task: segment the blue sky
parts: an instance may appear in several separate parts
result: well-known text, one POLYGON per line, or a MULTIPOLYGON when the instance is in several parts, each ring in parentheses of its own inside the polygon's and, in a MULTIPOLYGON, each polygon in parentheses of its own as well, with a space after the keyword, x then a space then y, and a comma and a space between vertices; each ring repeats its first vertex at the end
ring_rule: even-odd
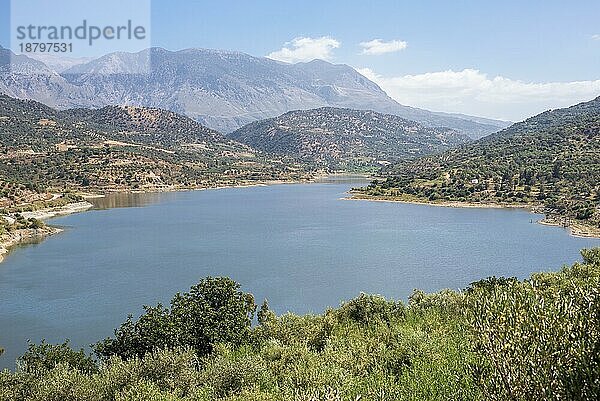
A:
MULTIPOLYGON (((287 61, 301 61, 315 55, 332 62, 349 64, 380 84, 391 96, 404 103, 428 108, 477 114, 513 120, 546 108, 563 106, 600 93, 600 12, 600 1, 447 1, 394 1, 390 0, 352 1, 273 1, 269 0, 223 1, 194 0, 190 1, 153 0, 151 11, 151 44, 173 50, 194 47, 236 50, 259 56, 271 55, 287 61), (381 46, 361 47, 360 43, 369 42, 379 38, 381 46), (306 38, 304 42, 289 43, 296 38, 306 38), (508 102, 516 103, 515 107, 507 107, 508 102), (371 54, 363 54, 368 47, 371 54)), ((8 48, 10 40, 3 20, 0 44, 8 48)), ((58 13, 69 13, 68 7, 60 8, 64 1, 52 1, 58 13)), ((31 7, 31 17, 49 11, 31 7)), ((1 9, 6 11, 9 0, 0 0, 1 9)), ((103 51, 102 47, 94 47, 90 53, 103 51)))
POLYGON ((450 69, 479 68, 487 72, 524 80, 578 80, 598 78, 600 70, 600 43, 591 40, 592 35, 600 34, 600 1, 459 1, 397 1, 347 1, 185 1, 185 5, 175 1, 153 1, 153 43, 169 48, 200 47, 235 49, 255 55, 265 55, 281 47, 283 43, 297 37, 313 37, 330 36, 340 41, 342 46, 334 52, 334 61, 357 65, 369 65, 385 73, 403 74, 450 69), (409 43, 405 51, 378 57, 359 56, 358 43, 377 38, 385 40, 400 39, 409 43))

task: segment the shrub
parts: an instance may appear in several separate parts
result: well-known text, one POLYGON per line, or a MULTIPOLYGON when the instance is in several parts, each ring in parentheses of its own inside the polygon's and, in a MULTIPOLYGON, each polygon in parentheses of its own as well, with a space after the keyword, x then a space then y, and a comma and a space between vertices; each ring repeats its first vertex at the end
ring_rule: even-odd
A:
POLYGON ((394 318, 401 318, 404 314, 404 306, 399 302, 389 301, 379 295, 373 295, 362 293, 357 297, 345 303, 337 310, 337 315, 341 320, 348 319, 358 323, 365 324, 373 323, 377 321, 385 322, 389 322, 394 318))
POLYGON ((50 370, 56 366, 62 364, 84 373, 92 373, 97 371, 98 367, 93 359, 86 354, 83 349, 76 351, 71 348, 68 340, 64 343, 55 345, 49 344, 43 340, 40 344, 29 343, 27 351, 22 356, 18 358, 17 364, 20 370, 29 374, 39 375, 50 370))
POLYGON ((473 367, 476 377, 487 398, 491 400, 529 400, 533 399, 554 400, 593 400, 600 396, 600 296, 600 279, 599 250, 583 251, 584 264, 577 264, 558 273, 537 274, 525 282, 507 281, 500 285, 475 287, 469 296, 473 348, 480 356, 479 362, 473 367))
POLYGON ((245 387, 250 387, 254 386, 265 389, 273 386, 273 379, 264 360, 258 355, 254 354, 251 350, 244 348, 235 351, 227 346, 220 346, 215 350, 215 354, 206 359, 204 367, 200 375, 202 383, 209 388, 211 393, 217 398, 228 396, 238 393, 245 387))
POLYGON ((409 298, 409 310, 412 312, 425 312, 431 310, 437 311, 451 318, 457 314, 461 314, 464 309, 464 295, 448 289, 445 289, 437 293, 427 294, 421 290, 415 290, 409 298))
POLYGON ((94 345, 94 351, 101 358, 105 360, 111 356, 116 355, 126 359, 136 356, 141 357, 148 353, 158 349, 180 347, 191 347, 200 357, 209 354, 214 344, 223 342, 240 345, 248 336, 256 306, 251 294, 241 292, 239 284, 228 278, 220 277, 215 278, 209 277, 202 280, 186 293, 175 295, 171 302, 171 310, 164 308, 160 305, 154 307, 145 307, 145 313, 135 322, 131 315, 115 332, 115 338, 108 338, 94 345))

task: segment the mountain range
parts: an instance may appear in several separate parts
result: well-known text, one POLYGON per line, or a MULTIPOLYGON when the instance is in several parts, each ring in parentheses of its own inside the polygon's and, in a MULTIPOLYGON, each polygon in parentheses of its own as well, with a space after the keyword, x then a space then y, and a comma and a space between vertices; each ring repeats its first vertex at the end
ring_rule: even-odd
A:
POLYGON ((327 169, 351 171, 371 167, 378 167, 402 160, 435 153, 470 141, 469 137, 453 129, 426 127, 416 122, 393 115, 367 111, 326 107, 322 108, 289 112, 277 117, 248 124, 230 134, 229 137, 261 151, 300 158, 327 169))
POLYGON ((349 66, 332 64, 321 60, 291 64, 231 51, 196 49, 170 51, 160 48, 152 48, 136 53, 112 53, 93 60, 66 61, 44 58, 38 60, 22 55, 14 55, 10 50, 0 48, 0 92, 16 98, 31 99, 59 109, 78 108, 96 108, 112 105, 130 105, 162 108, 188 116, 208 127, 227 134, 250 122, 275 117, 289 111, 331 107, 371 110, 413 120, 429 127, 445 127, 457 130, 474 138, 485 136, 507 126, 507 122, 460 115, 432 112, 402 105, 391 98, 377 85, 349 66))
POLYGON ((276 118, 249 124, 236 131, 228 137, 186 116, 164 109, 136 106, 109 106, 93 109, 81 108, 58 110, 32 100, 22 100, 0 95, 0 181, 24 184, 33 189, 115 190, 130 189, 193 188, 252 181, 308 178, 317 171, 364 171, 407 158, 433 153, 470 141, 467 136, 451 129, 425 127, 418 123, 395 116, 368 111, 328 108, 290 112, 276 118))

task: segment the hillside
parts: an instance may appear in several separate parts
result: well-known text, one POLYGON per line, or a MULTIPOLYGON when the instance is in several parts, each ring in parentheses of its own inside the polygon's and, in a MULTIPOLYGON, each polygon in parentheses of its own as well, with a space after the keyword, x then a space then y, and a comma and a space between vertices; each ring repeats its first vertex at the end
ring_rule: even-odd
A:
POLYGON ((207 187, 261 180, 298 178, 305 173, 291 163, 284 164, 281 158, 272 159, 203 126, 189 118, 164 110, 136 107, 107 107, 96 110, 76 110, 58 111, 34 101, 21 101, 0 94, 0 182, 6 182, 7 193, 0 196, 0 204, 18 204, 30 193, 19 188, 24 186, 35 192, 76 190, 81 191, 207 187))
POLYGON ((106 131, 118 133, 124 137, 135 142, 173 146, 197 143, 209 143, 215 147, 229 147, 240 150, 240 146, 228 140, 221 134, 204 126, 188 117, 169 111, 156 108, 129 106, 106 106, 99 109, 73 109, 61 112, 62 116, 72 118, 88 125, 106 131))
POLYGON ((374 168, 404 159, 434 153, 469 141, 468 137, 454 130, 443 128, 429 128, 417 123, 393 115, 381 114, 376 112, 334 108, 321 108, 312 110, 288 112, 278 117, 249 124, 231 133, 229 137, 257 149, 267 152, 297 157, 331 170, 354 170, 374 168))
POLYGON ((454 128, 475 138, 489 134, 506 126, 505 122, 489 120, 483 121, 475 117, 449 115, 400 105, 375 84, 347 65, 335 65, 318 59, 307 63, 288 64, 261 57, 254 57, 240 52, 198 49, 171 51, 159 48, 151 48, 138 53, 113 53, 67 69, 59 68, 60 73, 38 61, 24 56, 16 56, 6 49, 0 48, 0 92, 14 97, 33 99, 59 109, 78 108, 96 108, 114 104, 156 107, 186 115, 209 127, 225 133, 230 132, 250 122, 277 116, 292 110, 310 109, 328 106, 377 111, 400 116, 433 127, 441 126, 454 128))
POLYGON ((571 227, 580 234, 598 234, 600 225, 600 98, 563 109, 548 111, 512 126, 489 137, 436 156, 425 157, 414 161, 398 163, 387 170, 388 178, 382 182, 376 181, 366 188, 356 191, 357 197, 371 197, 413 201, 446 202, 450 201, 484 203, 517 204, 539 206, 547 216, 547 222, 571 227))

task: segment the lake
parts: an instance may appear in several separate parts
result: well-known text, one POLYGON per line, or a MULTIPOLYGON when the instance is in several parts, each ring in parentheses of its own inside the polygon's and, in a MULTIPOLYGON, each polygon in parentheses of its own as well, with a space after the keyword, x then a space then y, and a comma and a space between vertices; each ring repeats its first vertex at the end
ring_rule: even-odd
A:
POLYGON ((242 284, 244 290, 253 292, 259 305, 265 297, 276 312, 318 313, 362 292, 376 293, 405 301, 415 287, 433 292, 445 288, 462 289, 471 282, 491 275, 526 277, 536 271, 553 270, 579 259, 579 249, 600 245, 600 240, 576 238, 568 235, 564 229, 531 223, 542 217, 523 210, 503 209, 461 209, 394 203, 341 200, 354 182, 331 183, 297 184, 156 194, 116 195, 98 201, 98 207, 110 207, 50 220, 52 224, 64 227, 65 231, 42 242, 15 249, 0 266, 0 343, 7 351, 0 359, 0 367, 13 367, 15 358, 25 350, 26 340, 58 342, 70 337, 75 346, 84 346, 110 335, 129 313, 140 314, 142 304, 167 303, 176 291, 185 291, 204 276, 229 276, 242 284))

